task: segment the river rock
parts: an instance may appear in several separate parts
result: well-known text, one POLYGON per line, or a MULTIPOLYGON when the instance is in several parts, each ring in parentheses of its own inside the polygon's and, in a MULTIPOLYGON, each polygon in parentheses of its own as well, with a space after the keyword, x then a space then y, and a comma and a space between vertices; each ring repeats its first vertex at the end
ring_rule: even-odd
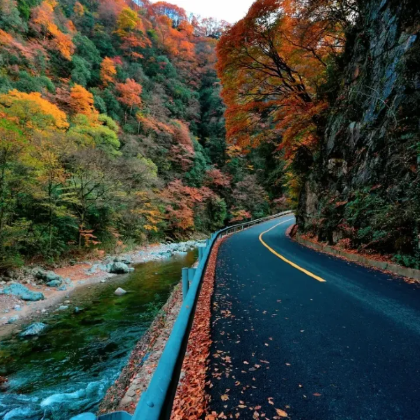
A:
POLYGON ((45 298, 43 294, 44 293, 31 291, 23 285, 16 283, 4 288, 1 292, 0 290, 0 294, 12 295, 21 298, 22 300, 29 301, 35 301, 44 300, 45 298))
POLYGON ((120 288, 117 288, 114 293, 115 295, 120 296, 125 295, 127 293, 124 289, 120 288))
POLYGON ((109 270, 108 272, 115 274, 125 274, 129 272, 130 272, 129 268, 125 263, 119 262, 114 262, 113 264, 109 266, 109 270))
POLYGON ((16 316, 14 316, 10 317, 7 323, 10 324, 12 324, 18 321, 19 317, 17 314, 16 316))
POLYGON ((53 280, 48 282, 45 284, 49 287, 57 287, 61 286, 62 282, 61 280, 53 280))
POLYGON ((128 265, 132 263, 132 259, 131 256, 127 255, 125 256, 119 256, 114 258, 114 262, 120 262, 125 264, 128 265))
POLYGON ((34 336, 40 334, 47 326, 47 325, 41 322, 37 322, 33 324, 32 324, 28 327, 21 333, 20 334, 21 337, 32 336, 34 336))
MULTIPOLYGON (((53 282, 58 282, 61 284, 63 280, 61 276, 52 271, 46 271, 40 268, 37 268, 33 270, 33 274, 36 279, 46 282, 47 284, 53 282)), ((57 287, 55 286, 50 286, 53 287, 57 287)))

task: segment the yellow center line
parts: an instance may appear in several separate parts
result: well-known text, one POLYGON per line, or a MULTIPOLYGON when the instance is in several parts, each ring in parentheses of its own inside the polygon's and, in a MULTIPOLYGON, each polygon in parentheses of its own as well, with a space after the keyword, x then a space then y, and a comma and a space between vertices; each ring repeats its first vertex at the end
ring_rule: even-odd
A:
POLYGON ((292 266, 298 270, 315 279, 320 282, 327 282, 323 278, 319 277, 307 270, 294 263, 278 253, 268 245, 267 244, 263 239, 263 235, 269 232, 279 226, 292 220, 294 219, 289 219, 287 220, 279 223, 259 235, 259 239, 262 244, 271 252, 279 258, 285 262, 292 266))

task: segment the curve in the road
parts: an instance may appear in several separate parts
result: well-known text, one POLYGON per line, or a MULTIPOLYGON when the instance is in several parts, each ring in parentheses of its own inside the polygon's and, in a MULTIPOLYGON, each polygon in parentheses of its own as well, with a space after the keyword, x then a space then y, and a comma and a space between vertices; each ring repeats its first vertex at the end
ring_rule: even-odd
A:
POLYGON ((291 419, 306 420, 382 419, 415 420, 420 418, 420 290, 400 279, 305 248, 286 237, 285 230, 295 221, 288 217, 268 222, 231 236, 220 246, 216 275, 216 284, 213 302, 211 361, 208 393, 211 397, 210 410, 222 413, 228 418, 251 419, 255 418, 270 419, 281 418, 275 409, 284 410, 291 419), (325 280, 320 283, 276 255, 325 280), (263 232, 262 239, 275 254, 258 240, 263 232))
POLYGON ((270 228, 267 231, 263 232, 259 235, 259 239, 262 244, 271 252, 282 260, 288 264, 320 282, 325 282, 327 281, 300 266, 289 260, 277 252, 266 243, 263 238, 264 234, 265 234, 271 231, 281 225, 289 222, 295 219, 291 218, 281 222, 270 228))

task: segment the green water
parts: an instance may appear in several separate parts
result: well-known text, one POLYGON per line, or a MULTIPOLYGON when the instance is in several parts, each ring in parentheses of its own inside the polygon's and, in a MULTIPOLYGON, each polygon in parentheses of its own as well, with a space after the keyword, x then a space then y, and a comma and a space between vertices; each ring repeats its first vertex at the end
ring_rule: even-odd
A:
POLYGON ((95 411, 109 386, 115 381, 127 360, 132 349, 150 325, 157 311, 166 301, 175 284, 179 282, 182 267, 191 266, 195 260, 195 251, 161 261, 138 264, 134 273, 109 280, 104 284, 99 284, 77 290, 70 296, 69 310, 45 316, 41 321, 48 324, 48 329, 38 337, 26 339, 15 336, 0 342, 0 376, 7 376, 9 380, 6 392, 0 393, 0 418, 6 420, 68 420, 72 415, 87 411, 95 411), (120 297, 115 296, 114 292, 117 287, 122 287, 130 293, 120 297), (72 309, 76 306, 85 309, 76 315, 72 309))

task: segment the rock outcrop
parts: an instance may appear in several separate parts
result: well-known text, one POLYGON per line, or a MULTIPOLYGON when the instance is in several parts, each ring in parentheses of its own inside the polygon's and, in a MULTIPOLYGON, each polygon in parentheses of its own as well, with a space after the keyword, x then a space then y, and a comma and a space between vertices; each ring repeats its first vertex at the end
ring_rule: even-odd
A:
POLYGON ((314 161, 301 192, 298 215, 299 230, 315 232, 320 239, 334 243, 346 238, 354 248, 361 246, 379 251, 392 253, 407 259, 407 264, 415 264, 418 259, 420 224, 420 181, 419 177, 420 147, 420 10, 418 0, 369 0, 361 3, 362 11, 358 23, 349 35, 341 69, 337 70, 336 90, 319 154, 314 161))

